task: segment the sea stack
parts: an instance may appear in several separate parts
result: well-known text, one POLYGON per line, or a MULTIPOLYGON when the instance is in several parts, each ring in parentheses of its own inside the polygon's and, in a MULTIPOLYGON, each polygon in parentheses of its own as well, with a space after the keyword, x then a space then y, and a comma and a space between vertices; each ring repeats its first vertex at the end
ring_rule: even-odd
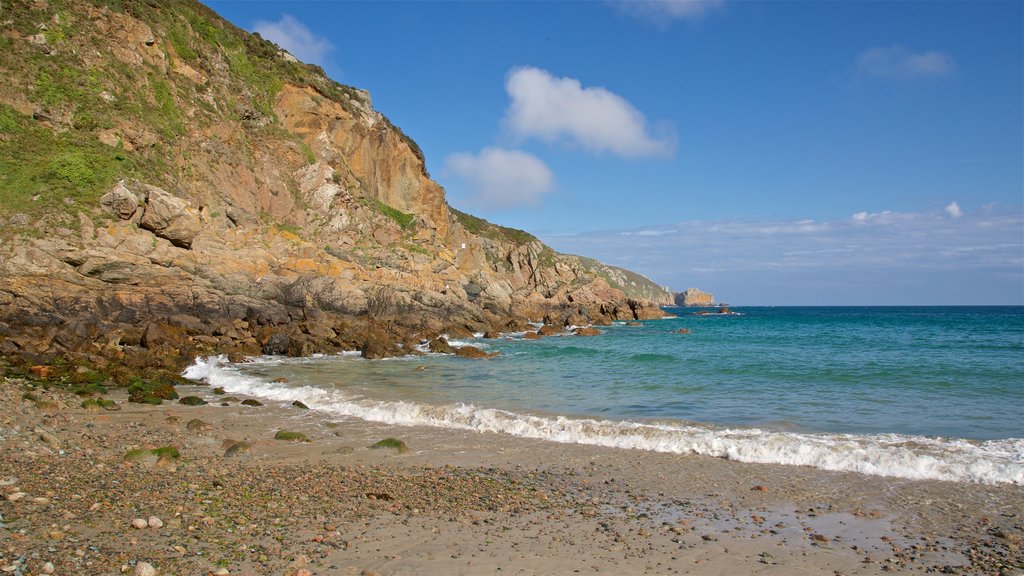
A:
POLYGON ((677 306, 696 307, 709 307, 714 305, 715 301, 714 297, 710 292, 705 292, 696 288, 688 288, 687 290, 675 294, 675 302, 677 306))

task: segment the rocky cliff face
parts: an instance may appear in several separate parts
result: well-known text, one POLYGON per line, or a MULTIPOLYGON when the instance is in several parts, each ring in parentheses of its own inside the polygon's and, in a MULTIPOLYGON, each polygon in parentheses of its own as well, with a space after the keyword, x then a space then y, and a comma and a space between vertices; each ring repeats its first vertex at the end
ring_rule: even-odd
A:
POLYGON ((714 296, 710 293, 702 291, 696 288, 689 288, 686 290, 676 294, 674 299, 677 306, 707 307, 714 306, 715 302, 714 296))
POLYGON ((0 293, 0 352, 26 356, 66 355, 139 364, 186 362, 191 354, 212 352, 305 354, 355 348, 372 357, 407 352, 416 337, 519 327, 528 320, 578 324, 660 316, 669 294, 642 277, 583 258, 559 255, 526 233, 497 226, 449 208, 442 188, 425 173, 423 156, 416 144, 372 107, 368 93, 332 82, 316 67, 301 64, 268 42, 237 29, 192 1, 49 2, 20 2, 0 15, 0 293))

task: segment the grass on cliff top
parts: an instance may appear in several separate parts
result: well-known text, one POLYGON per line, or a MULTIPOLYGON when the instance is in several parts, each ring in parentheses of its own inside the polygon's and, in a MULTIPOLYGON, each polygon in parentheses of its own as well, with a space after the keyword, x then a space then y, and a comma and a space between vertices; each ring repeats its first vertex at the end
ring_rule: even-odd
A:
POLYGON ((461 225, 470 233, 500 241, 510 242, 517 245, 522 245, 539 241, 536 237, 522 230, 496 225, 478 217, 460 211, 449 206, 450 211, 461 225))

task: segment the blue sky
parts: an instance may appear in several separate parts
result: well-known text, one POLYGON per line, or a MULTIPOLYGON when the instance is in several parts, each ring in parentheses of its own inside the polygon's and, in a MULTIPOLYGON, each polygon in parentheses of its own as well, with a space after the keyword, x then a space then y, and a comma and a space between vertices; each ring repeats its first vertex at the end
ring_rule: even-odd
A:
POLYGON ((700 287, 733 304, 1024 304, 1024 2, 766 2, 725 0, 680 2, 258 2, 216 1, 208 4, 241 28, 259 31, 303 60, 321 64, 333 79, 371 91, 375 106, 422 146, 432 175, 446 188, 450 204, 498 223, 528 230, 561 251, 584 254, 631 268, 673 288, 700 287))

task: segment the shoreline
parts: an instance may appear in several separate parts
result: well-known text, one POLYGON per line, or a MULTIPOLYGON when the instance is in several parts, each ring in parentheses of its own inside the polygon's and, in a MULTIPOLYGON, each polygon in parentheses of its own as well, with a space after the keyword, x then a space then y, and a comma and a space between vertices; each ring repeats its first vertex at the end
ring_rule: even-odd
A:
MULTIPOLYGON (((28 382, 4 378, 0 391, 8 408, 0 424, 4 439, 0 470, 4 486, 1 569, 23 558, 25 574, 40 574, 45 561, 53 563, 56 574, 133 572, 136 562, 149 562, 162 574, 192 573, 267 574, 474 574, 653 573, 871 574, 932 571, 962 574, 1018 574, 1023 567, 1024 491, 1018 486, 893 479, 791 466, 740 463, 707 456, 664 454, 516 438, 503 435, 332 418, 289 406, 185 406, 174 402, 156 406, 128 403, 123 389, 106 395, 118 403, 119 411, 85 411, 74 396, 28 388, 28 382), (125 463, 128 450, 176 446, 181 457, 173 461, 125 463), (388 436, 404 441, 409 451, 368 448, 388 436), (277 430, 301 432, 312 442, 286 442, 273 439, 277 430), (161 528, 132 528, 131 521, 153 515, 162 521, 161 528), (249 444, 239 457, 224 457, 228 439, 249 444)), ((212 390, 188 388, 213 402, 212 390)))
MULTIPOLYGON (((352 393, 322 382, 293 387, 290 380, 308 378, 311 372, 295 372, 307 362, 275 357, 252 358, 248 363, 234 363, 221 356, 198 358, 184 373, 191 383, 223 388, 230 394, 252 395, 263 400, 306 403, 329 418, 355 417, 382 424, 419 425, 474 432, 492 432, 571 445, 587 445, 684 455, 693 453, 750 463, 807 466, 839 472, 859 472, 896 479, 953 481, 1024 486, 1024 465, 1011 457, 1024 447, 1024 438, 973 439, 894 432, 861 433, 715 424, 660 418, 645 419, 543 411, 528 408, 492 407, 450 398, 441 403, 404 393, 383 395, 362 389, 352 393)), ((390 378, 420 378, 439 365, 429 362, 451 356, 434 354, 390 359, 409 362, 407 371, 387 371, 390 378)), ((357 379, 367 374, 360 369, 343 371, 331 377, 357 379)), ((310 359, 314 367, 333 361, 331 356, 310 359)), ((360 366, 361 359, 339 358, 349 366, 360 366)))

